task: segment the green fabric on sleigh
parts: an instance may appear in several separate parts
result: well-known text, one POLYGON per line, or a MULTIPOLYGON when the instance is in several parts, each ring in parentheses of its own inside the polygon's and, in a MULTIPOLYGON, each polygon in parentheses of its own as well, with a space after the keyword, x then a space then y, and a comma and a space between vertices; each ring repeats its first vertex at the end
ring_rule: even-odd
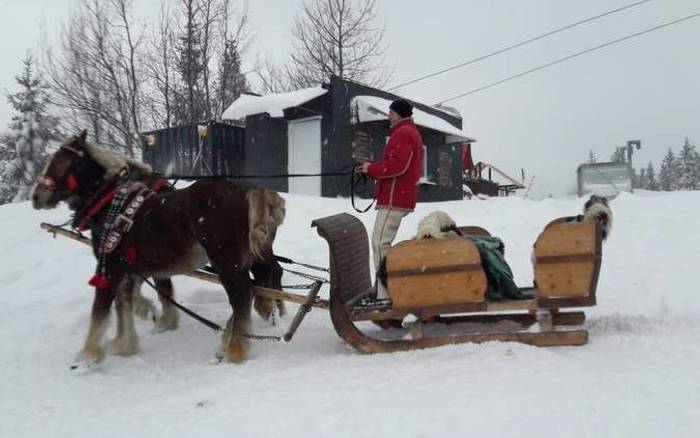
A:
POLYGON ((472 235, 464 236, 474 242, 480 254, 482 265, 488 281, 487 297, 491 299, 497 298, 514 299, 524 299, 529 297, 522 293, 514 282, 513 274, 504 257, 504 245, 500 238, 472 235))

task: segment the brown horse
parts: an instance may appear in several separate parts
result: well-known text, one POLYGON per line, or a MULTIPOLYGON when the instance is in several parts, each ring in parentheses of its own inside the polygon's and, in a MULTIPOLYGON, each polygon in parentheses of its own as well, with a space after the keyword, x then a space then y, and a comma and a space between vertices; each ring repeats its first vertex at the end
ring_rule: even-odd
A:
MULTIPOLYGON (((147 180, 151 170, 149 166, 86 142, 86 131, 65 143, 55 152, 30 194, 35 209, 51 209, 64 200, 76 213, 76 219, 92 232, 94 254, 98 260, 98 272, 91 282, 96 286, 89 327, 84 346, 76 358, 82 362, 97 362, 105 357, 101 343, 107 324, 111 304, 116 298, 117 334, 107 347, 111 353, 121 355, 136 354, 139 348, 133 317, 134 296, 143 281, 141 276, 153 278, 161 294, 173 296, 171 276, 192 271, 210 262, 217 271, 233 310, 222 339, 221 355, 226 361, 239 362, 245 360, 249 347, 250 317, 252 296, 249 270, 253 273, 255 283, 280 289, 281 271, 272 254, 272 243, 285 214, 284 200, 276 192, 243 187, 223 178, 201 180, 184 189, 155 193, 147 191, 142 183, 136 183, 130 199, 122 203, 126 209, 115 211, 116 195, 128 174, 131 180, 147 180), (113 251, 105 252, 105 244, 109 245, 113 230, 119 228, 123 232, 113 251), (140 206, 132 217, 125 213, 138 201, 140 206), (141 200, 134 201, 141 194, 141 200)), ((156 324, 160 330, 176 329, 178 318, 177 309, 159 295, 163 310, 156 324)), ((255 309, 264 315, 272 310, 275 303, 257 296, 255 309)))

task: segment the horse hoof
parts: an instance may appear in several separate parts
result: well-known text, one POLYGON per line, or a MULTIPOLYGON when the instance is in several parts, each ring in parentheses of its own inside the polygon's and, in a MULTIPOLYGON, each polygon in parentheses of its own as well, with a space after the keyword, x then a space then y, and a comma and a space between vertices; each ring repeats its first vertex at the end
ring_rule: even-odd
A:
POLYGON ((83 350, 77 354, 76 353, 75 361, 70 365, 70 369, 73 373, 78 374, 82 374, 87 373, 96 368, 101 361, 104 357, 104 353, 102 350, 96 351, 83 350))
POLYGON ((157 318, 155 306, 151 300, 146 298, 141 297, 140 299, 134 299, 133 308, 133 314, 143 320, 149 319, 149 315, 155 322, 156 316, 157 318))
POLYGON ((233 345, 230 345, 223 353, 223 360, 230 363, 241 363, 246 360, 249 347, 249 343, 245 340, 241 338, 237 338, 237 339, 233 341, 233 345))
POLYGON ((280 317, 285 316, 287 313, 285 302, 281 300, 277 300, 277 306, 276 308, 278 312, 280 317))
POLYGON ((139 345, 138 338, 128 340, 115 338, 109 342, 108 346, 108 350, 110 354, 120 356, 129 356, 137 354, 139 351, 139 345))
POLYGON ((75 363, 97 363, 103 360, 105 356, 105 353, 103 349, 99 348, 100 349, 94 349, 87 350, 85 349, 76 354, 75 359, 75 363))
POLYGON ((272 327, 277 326, 280 320, 280 316, 281 316, 280 312, 277 307, 274 307, 268 316, 268 320, 272 327))
POLYGON ((178 325, 178 318, 176 313, 175 316, 167 317, 163 315, 156 321, 155 328, 155 333, 160 333, 177 329, 178 325))
POLYGON ((239 364, 245 362, 247 355, 244 353, 236 353, 238 354, 227 355, 224 357, 224 361, 228 363, 239 364))
POLYGON ((85 374, 89 373, 95 370, 98 366, 98 362, 75 362, 70 365, 70 371, 74 374, 78 375, 85 374))

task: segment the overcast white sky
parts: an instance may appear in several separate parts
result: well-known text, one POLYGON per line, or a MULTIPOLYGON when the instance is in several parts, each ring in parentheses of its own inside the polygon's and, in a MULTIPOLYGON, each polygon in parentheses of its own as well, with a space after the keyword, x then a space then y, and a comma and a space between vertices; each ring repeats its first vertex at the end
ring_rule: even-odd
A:
MULTIPOLYGON (((451 103, 463 113, 465 130, 478 141, 473 150, 475 160, 489 162, 518 178, 523 167, 529 180, 534 175, 533 193, 559 195, 574 189, 576 166, 585 161, 591 148, 602 162, 608 159, 616 147, 631 139, 641 139, 644 147, 634 155, 635 165, 659 162, 669 146, 678 151, 686 136, 700 146, 700 17, 586 55, 451 103)), ((630 0, 430 0, 378 0, 378 6, 386 21, 390 61, 396 65, 395 82, 399 83, 456 64, 565 25, 634 2, 630 0)), ((508 53, 405 88, 404 95, 426 103, 434 103, 581 50, 700 11, 700 0, 656 0, 559 34, 508 53)), ((14 91, 14 79, 26 50, 36 47, 43 19, 52 33, 67 15, 72 0, 0 0, 0 89, 14 91)), ((249 62, 258 54, 282 61, 289 51, 289 27, 300 0, 250 0, 250 10, 256 36, 249 62)), ((157 10, 157 0, 136 0, 136 8, 145 20, 157 10)), ((4 99, 0 104, 0 130, 6 127, 11 113, 4 99)))

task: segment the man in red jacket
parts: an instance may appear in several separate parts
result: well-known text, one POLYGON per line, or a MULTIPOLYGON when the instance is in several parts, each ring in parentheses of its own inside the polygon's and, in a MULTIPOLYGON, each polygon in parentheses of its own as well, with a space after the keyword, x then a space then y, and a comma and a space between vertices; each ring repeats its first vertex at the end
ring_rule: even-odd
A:
MULTIPOLYGON (((418 184, 422 173, 423 157, 423 143, 422 138, 412 119, 413 109, 410 103, 402 98, 391 103, 388 117, 391 135, 385 147, 382 158, 378 161, 364 163, 357 169, 376 181, 375 194, 378 210, 372 234, 372 247, 375 270, 379 270, 382 261, 386 256, 396 235, 402 218, 415 209, 418 192, 418 184)), ((392 304, 385 286, 377 280, 377 297, 373 300, 365 301, 365 305, 383 306, 392 304)))

